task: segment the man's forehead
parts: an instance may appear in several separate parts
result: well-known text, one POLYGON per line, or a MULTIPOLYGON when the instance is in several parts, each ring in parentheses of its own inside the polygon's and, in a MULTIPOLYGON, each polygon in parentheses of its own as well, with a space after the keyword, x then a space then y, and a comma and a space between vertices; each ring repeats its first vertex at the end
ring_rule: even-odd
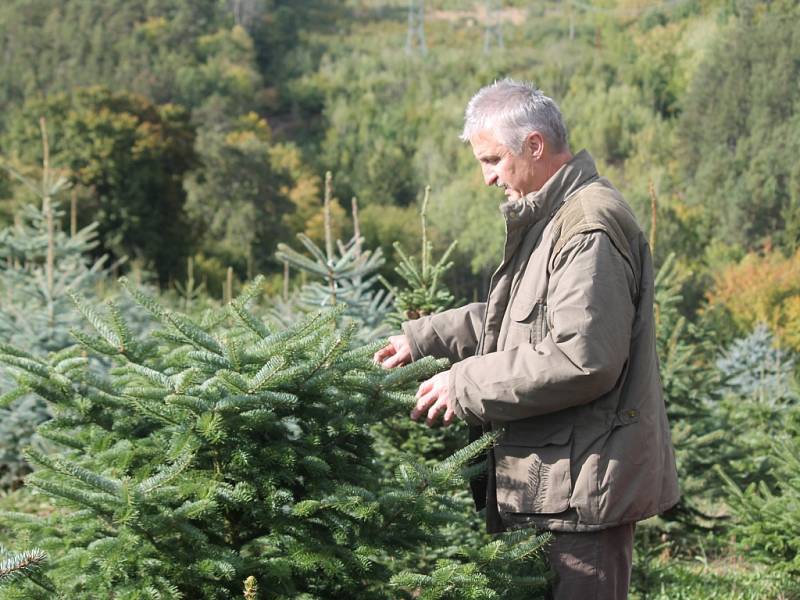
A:
POLYGON ((494 133, 491 130, 485 129, 475 133, 469 140, 475 156, 479 158, 486 155, 493 155, 509 151, 504 145, 500 143, 494 133))

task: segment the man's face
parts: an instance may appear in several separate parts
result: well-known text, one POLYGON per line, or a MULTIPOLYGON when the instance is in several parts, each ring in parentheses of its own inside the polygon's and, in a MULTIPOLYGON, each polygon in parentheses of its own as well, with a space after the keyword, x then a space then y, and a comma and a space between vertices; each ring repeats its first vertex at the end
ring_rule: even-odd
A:
POLYGON ((507 147, 498 141, 494 134, 488 130, 482 130, 469 139, 474 155, 480 164, 485 183, 490 186, 495 185, 504 188, 505 194, 509 200, 517 200, 529 193, 537 190, 542 186, 537 184, 535 161, 532 153, 525 146, 520 154, 515 154, 507 147))

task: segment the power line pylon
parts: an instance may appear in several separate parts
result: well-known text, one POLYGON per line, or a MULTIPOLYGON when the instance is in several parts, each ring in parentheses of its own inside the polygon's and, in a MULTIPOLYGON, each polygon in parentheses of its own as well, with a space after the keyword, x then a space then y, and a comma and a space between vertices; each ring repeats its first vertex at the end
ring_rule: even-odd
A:
POLYGON ((424 24, 424 0, 410 0, 408 12, 408 29, 405 50, 406 54, 410 55, 417 51, 423 55, 427 55, 427 47, 425 39, 424 24))

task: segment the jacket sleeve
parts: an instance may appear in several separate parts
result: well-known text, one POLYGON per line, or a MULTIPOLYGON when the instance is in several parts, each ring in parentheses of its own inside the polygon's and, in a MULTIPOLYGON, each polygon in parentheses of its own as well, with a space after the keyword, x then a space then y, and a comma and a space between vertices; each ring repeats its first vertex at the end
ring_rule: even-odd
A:
POLYGON ((454 409, 459 417, 472 424, 513 421, 548 413, 591 402, 614 388, 627 360, 635 311, 634 299, 635 281, 631 269, 606 234, 596 231, 574 236, 556 258, 548 289, 547 306, 551 329, 538 345, 525 344, 509 349, 467 359, 451 368, 449 379, 450 397, 455 399, 454 409))
POLYGON ((472 303, 465 306, 402 323, 402 330, 409 340, 412 353, 412 361, 427 356, 432 356, 436 358, 448 358, 452 364, 475 354, 481 335, 486 303, 472 303))

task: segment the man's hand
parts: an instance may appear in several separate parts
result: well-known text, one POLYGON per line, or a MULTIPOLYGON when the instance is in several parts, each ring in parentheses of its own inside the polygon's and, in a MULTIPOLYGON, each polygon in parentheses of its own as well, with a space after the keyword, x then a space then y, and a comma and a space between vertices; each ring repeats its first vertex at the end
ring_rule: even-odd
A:
POLYGON ((440 415, 444 413, 442 423, 445 427, 452 423, 455 418, 455 413, 452 406, 452 401, 449 397, 449 370, 438 374, 422 383, 416 394, 417 402, 410 416, 412 420, 417 420, 426 413, 426 423, 429 427, 433 426, 440 415))
POLYGON ((381 366, 386 369, 389 369, 407 364, 411 362, 411 350, 409 341, 405 335, 398 335, 389 337, 389 343, 384 347, 376 352, 373 357, 373 362, 381 366))

